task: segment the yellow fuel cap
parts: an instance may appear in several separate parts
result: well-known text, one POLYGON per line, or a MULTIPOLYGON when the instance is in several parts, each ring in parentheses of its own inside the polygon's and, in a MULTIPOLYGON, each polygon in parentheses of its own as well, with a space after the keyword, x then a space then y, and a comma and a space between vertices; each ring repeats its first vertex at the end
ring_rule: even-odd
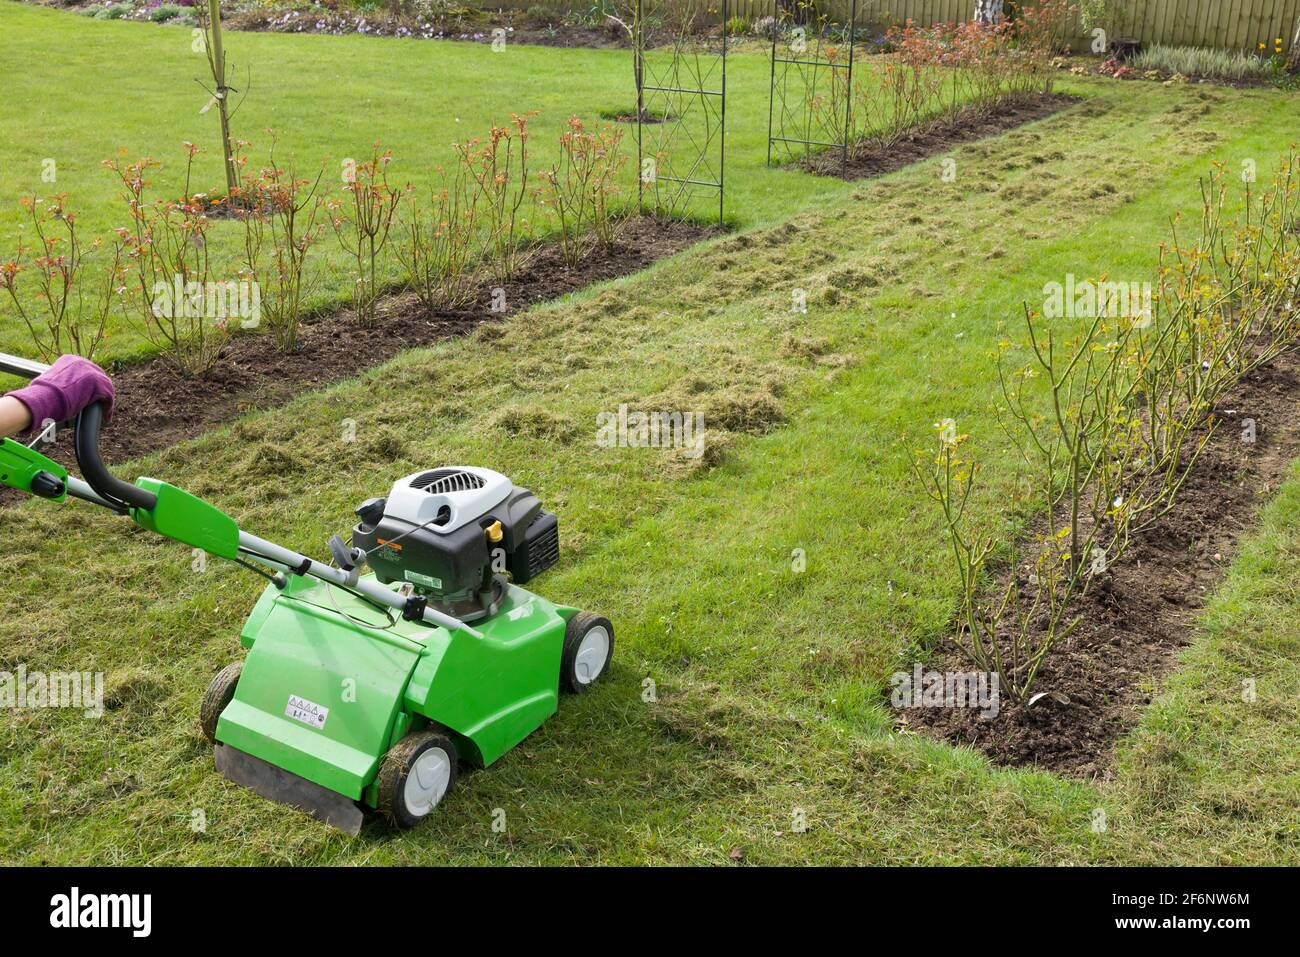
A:
POLYGON ((494 522, 485 529, 488 539, 493 543, 499 543, 503 538, 503 527, 499 520, 494 522))

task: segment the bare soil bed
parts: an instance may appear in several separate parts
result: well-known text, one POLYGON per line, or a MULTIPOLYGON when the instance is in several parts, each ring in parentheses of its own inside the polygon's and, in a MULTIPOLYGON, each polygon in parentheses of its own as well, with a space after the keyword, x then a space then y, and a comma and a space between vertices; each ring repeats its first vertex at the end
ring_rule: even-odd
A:
MULTIPOLYGON (((364 32, 368 35, 468 42, 490 44, 501 36, 495 30, 505 30, 505 43, 562 48, 609 49, 631 49, 631 38, 623 26, 611 20, 592 22, 570 22, 564 15, 536 16, 507 11, 483 11, 466 8, 445 20, 431 21, 382 13, 339 10, 322 14, 304 6, 303 10, 271 9, 250 9, 237 12, 225 22, 232 29, 253 32, 317 33, 336 35, 364 32)), ((668 43, 674 39, 673 30, 661 27, 646 27, 646 41, 652 46, 668 43)))
MULTIPOLYGON (((111 371, 117 392, 117 412, 102 435, 101 448, 109 464, 167 447, 232 420, 251 409, 274 407, 308 391, 354 376, 402 351, 472 331, 475 327, 599 282, 631 274, 716 232, 716 228, 644 217, 625 221, 612 248, 592 250, 575 270, 565 263, 556 244, 536 248, 514 280, 504 286, 506 311, 492 313, 492 281, 483 281, 476 301, 462 308, 428 313, 410 293, 381 300, 378 323, 368 329, 358 324, 350 310, 333 313, 301 326, 301 348, 295 353, 281 353, 266 335, 242 335, 232 340, 223 351, 217 368, 203 378, 179 379, 159 358, 111 371)), ((65 464, 74 465, 70 429, 45 453, 65 464)), ((9 504, 23 496, 5 489, 0 504, 9 504)))
MULTIPOLYGON (((1294 350, 1251 374, 1228 392, 1213 417, 1219 423, 1174 507, 1156 526, 1135 540, 1125 560, 1077 601, 1073 610, 1082 620, 1071 636, 1047 655, 1033 692, 1048 692, 1031 706, 1012 706, 1004 697, 998 717, 986 719, 970 708, 911 708, 900 713, 899 726, 923 731, 954 744, 976 747, 1001 764, 1034 766, 1091 777, 1106 777, 1116 740, 1134 725, 1142 708, 1151 702, 1162 677, 1174 668, 1178 652, 1193 639, 1196 615, 1230 563, 1242 532, 1251 528, 1260 505, 1278 488, 1291 461, 1300 455, 1300 428, 1295 414, 1300 398, 1300 355, 1294 350), (1255 421, 1255 442, 1243 441, 1244 420, 1255 421)), ((953 647, 925 666, 938 671, 970 672, 972 665, 953 647)))
POLYGON ((1053 114, 1080 102, 1080 98, 1062 94, 1049 93, 1009 100, 986 112, 966 110, 907 135, 899 142, 884 148, 867 143, 850 148, 846 162, 842 151, 832 148, 792 162, 791 166, 819 175, 833 176, 852 181, 888 174, 919 161, 944 153, 955 146, 998 135, 1053 114))

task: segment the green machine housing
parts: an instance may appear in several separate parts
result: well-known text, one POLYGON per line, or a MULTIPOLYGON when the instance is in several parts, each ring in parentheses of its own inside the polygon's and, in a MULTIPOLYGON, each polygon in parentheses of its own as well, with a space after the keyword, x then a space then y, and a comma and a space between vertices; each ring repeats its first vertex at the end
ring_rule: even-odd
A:
POLYGON ((376 807, 376 776, 385 753, 409 732, 431 724, 451 735, 461 757, 478 766, 489 766, 557 711, 562 647, 566 623, 578 610, 557 605, 512 584, 496 614, 477 625, 482 637, 385 613, 372 604, 327 583, 293 577, 283 589, 268 585, 239 636, 247 651, 234 697, 217 722, 216 740, 341 795, 376 807))

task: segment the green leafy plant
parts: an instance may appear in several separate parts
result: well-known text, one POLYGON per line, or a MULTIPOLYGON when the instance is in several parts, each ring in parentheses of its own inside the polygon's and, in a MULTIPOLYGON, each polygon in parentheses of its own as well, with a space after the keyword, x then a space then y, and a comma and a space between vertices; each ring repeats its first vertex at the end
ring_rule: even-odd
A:
POLYGON ((728 35, 737 37, 749 34, 751 30, 751 21, 747 17, 740 15, 730 17, 726 24, 726 31, 728 35))
POLYGON ((525 11, 525 17, 529 22, 539 26, 544 26, 554 23, 558 18, 557 13, 551 8, 540 5, 530 5, 525 11))
POLYGON ((1079 0, 1079 14, 1081 24, 1086 31, 1090 31, 1096 28, 1108 26, 1122 9, 1118 0, 1079 0))
POLYGON ((588 9, 586 19, 589 24, 599 26, 611 19, 615 18, 617 8, 613 0, 595 0, 588 9))
POLYGON ((1268 59, 1239 51, 1153 44, 1141 50, 1133 59, 1131 65, 1134 70, 1156 70, 1165 74, 1208 78, 1227 81, 1239 82, 1267 77, 1270 71, 1268 59))
POLYGON ((149 12, 149 19, 156 23, 163 23, 188 14, 187 8, 176 4, 162 4, 149 12))

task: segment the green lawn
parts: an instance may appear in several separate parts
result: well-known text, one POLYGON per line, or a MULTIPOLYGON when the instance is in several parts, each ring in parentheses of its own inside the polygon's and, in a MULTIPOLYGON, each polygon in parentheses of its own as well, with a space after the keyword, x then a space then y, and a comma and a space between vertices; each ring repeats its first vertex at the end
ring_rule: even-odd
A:
MULTIPOLYGON (((408 834, 373 826, 355 841, 231 785, 215 774, 196 724, 198 698, 213 672, 238 655, 237 628, 259 590, 259 580, 218 562, 196 574, 189 552, 75 504, 28 503, 3 515, 10 569, 0 603, 0 669, 105 671, 111 708, 100 721, 56 711, 0 714, 0 860, 30 863, 729 863, 737 847, 749 863, 1298 863, 1300 694, 1300 473, 1293 472, 1209 608, 1201 634, 1121 752, 1114 780, 1096 784, 992 766, 980 755, 896 732, 881 692, 890 673, 947 630, 956 592, 936 520, 909 479, 903 435, 926 436, 936 418, 954 416, 988 470, 976 513, 1013 533, 1024 479, 989 416, 993 349, 1046 281, 1071 273, 1138 281, 1150 278, 1170 214, 1198 205, 1197 179, 1212 161, 1274 163, 1300 116, 1298 102, 1273 91, 1072 81, 1092 102, 1025 129, 956 151, 958 181, 942 183, 937 162, 856 187, 761 171, 765 82, 757 62, 737 68, 731 206, 744 230, 630 277, 434 348, 409 352, 375 371, 122 469, 162 476, 212 500, 252 531, 317 554, 359 502, 421 465, 476 461, 509 474, 562 516, 563 562, 536 586, 548 597, 608 614, 619 632, 613 674, 488 771, 467 775, 430 823, 408 834), (698 463, 653 450, 596 448, 595 415, 619 406, 704 411, 710 453, 698 463), (808 290, 808 314, 790 313, 792 289, 808 290), (1242 701, 1241 677, 1257 678, 1258 700, 1242 701), (342 442, 344 419, 358 422, 358 441, 342 442), (1107 811, 1107 831, 1091 830, 1095 808, 1107 811), (506 811, 507 833, 492 831, 496 808, 506 811)), ((319 70, 317 48, 427 58, 426 74, 463 76, 455 105, 486 94, 487 80, 460 72, 485 50, 440 44, 237 36, 282 46, 277 61, 317 120, 294 133, 310 143, 322 123, 360 143, 371 135, 323 90, 311 97, 300 69, 319 70)), ((3 114, 4 176, 13 176, 15 151, 92 136, 85 128, 38 134, 45 105, 73 95, 50 81, 41 97, 4 95, 26 118, 3 114)), ((121 31, 95 55, 66 43, 84 71, 168 31, 70 20, 6 5, 3 13, 71 32, 121 31)), ((517 50, 603 103, 597 54, 517 50)), ((372 62, 350 97, 392 112, 410 84, 372 62)), ((145 128, 131 147, 154 147, 145 128)))
MULTIPOLYGON (((535 169, 555 159, 557 136, 571 114, 598 124, 602 111, 635 111, 630 52, 508 46, 502 54, 476 43, 231 32, 226 45, 233 85, 248 93, 233 121, 236 136, 251 141, 250 160, 263 160, 272 128, 278 135, 277 157, 309 172, 325 163, 324 189, 338 194, 342 160, 366 157, 377 139, 394 152, 393 182, 427 184, 434 167, 452 164, 454 142, 484 136, 491 124, 508 124, 511 114, 538 111, 532 122, 535 169)), ((0 87, 0 259, 10 257, 25 215, 17 203, 22 196, 66 193, 89 235, 125 224, 114 176, 100 164, 122 151, 129 160, 149 155, 165 164, 152 178, 155 198, 177 198, 183 193, 183 141, 193 141, 208 151, 199 158, 195 188, 224 192, 216 113, 199 114, 209 96, 198 83, 207 67, 203 55, 192 52, 190 29, 90 19, 1 0, 0 60, 31 67, 5 70, 0 87), (41 182, 45 159, 56 161, 57 183, 41 182)), ((782 218, 795 208, 844 196, 849 187, 838 182, 766 169, 767 58, 752 54, 732 57, 729 68, 727 193, 729 218, 742 227, 782 218)), ((337 242, 331 234, 317 247, 325 272, 316 299, 338 298, 348 287, 337 242)), ((0 350, 21 350, 28 338, 6 295, 0 303, 0 350)), ((138 330, 118 322, 104 349, 105 358, 127 357, 147 347, 138 330)), ((635 190, 635 126, 626 126, 624 198, 635 190)), ((233 255, 238 241, 235 223, 220 223, 214 229, 218 254, 233 255)), ((702 217, 716 217, 716 194, 700 193, 691 210, 702 217)))

